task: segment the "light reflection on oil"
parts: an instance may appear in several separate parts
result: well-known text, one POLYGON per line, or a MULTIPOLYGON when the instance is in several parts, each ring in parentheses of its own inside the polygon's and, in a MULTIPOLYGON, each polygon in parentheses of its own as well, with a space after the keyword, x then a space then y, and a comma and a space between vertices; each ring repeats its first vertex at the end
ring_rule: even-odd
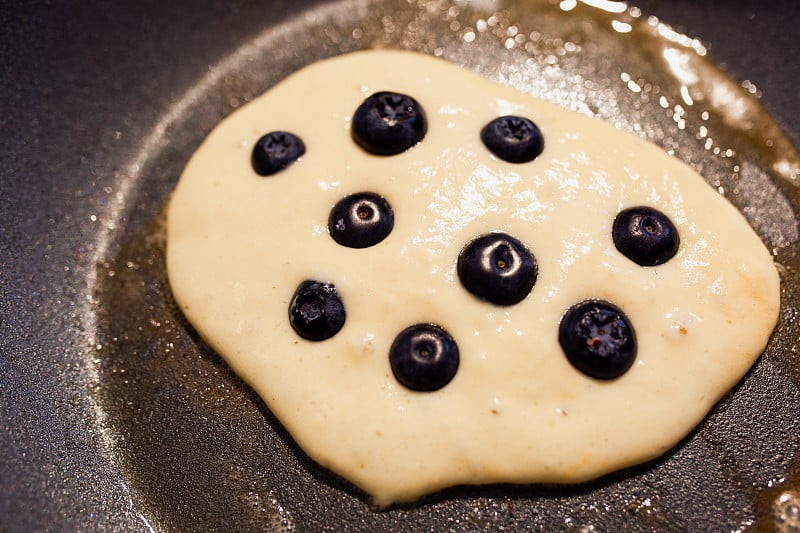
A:
POLYGON ((673 48, 668 48, 663 51, 663 56, 667 63, 671 71, 680 82, 685 86, 690 86, 696 84, 699 78, 698 74, 692 67, 692 56, 684 50, 673 48))
POLYGON ((613 29, 619 33, 628 33, 632 31, 632 25, 628 23, 617 20, 613 20, 611 24, 613 29))

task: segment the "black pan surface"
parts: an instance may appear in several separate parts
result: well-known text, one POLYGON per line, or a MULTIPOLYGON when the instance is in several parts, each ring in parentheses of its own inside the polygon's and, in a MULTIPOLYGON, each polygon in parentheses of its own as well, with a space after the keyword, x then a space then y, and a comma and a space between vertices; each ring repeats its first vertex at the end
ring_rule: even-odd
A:
POLYGON ((793 1, 640 1, 643 21, 651 14, 697 42, 747 96, 758 120, 725 127, 728 110, 712 110, 707 122, 724 154, 702 147, 689 111, 684 129, 675 118, 673 101, 654 118, 658 93, 647 103, 625 83, 658 80, 663 95, 671 96, 670 79, 646 67, 651 37, 628 41, 605 63, 588 54, 593 42, 607 43, 591 23, 609 15, 578 5, 572 30, 557 16, 569 2, 551 2, 547 10, 534 0, 327 3, 241 0, 232 2, 6 2, 0 10, 0 96, 0 295, 0 531, 103 530, 478 531, 519 530, 799 530, 800 510, 800 358, 798 354, 800 289, 797 231, 800 195, 783 162, 793 163, 800 134, 798 106, 800 5, 793 1), (566 105, 589 112, 645 135, 702 170, 746 215, 784 268, 782 319, 761 361, 690 436, 662 459, 579 487, 499 486, 449 489, 413 505, 376 511, 359 491, 315 465, 299 450, 261 402, 197 336, 174 308, 164 274, 161 214, 168 195, 191 152, 218 120, 293 70, 317 58, 375 44, 422 49, 451 59, 566 105), (598 81, 585 109, 561 75, 531 85, 513 50, 490 46, 520 33, 535 45, 527 53, 541 66, 551 50, 562 71, 598 81), (463 46, 464 25, 493 15, 504 36, 482 37, 485 48, 463 46), (547 37, 565 33, 580 46, 575 64, 558 53, 565 45, 547 37), (635 68, 651 76, 638 80, 635 68))

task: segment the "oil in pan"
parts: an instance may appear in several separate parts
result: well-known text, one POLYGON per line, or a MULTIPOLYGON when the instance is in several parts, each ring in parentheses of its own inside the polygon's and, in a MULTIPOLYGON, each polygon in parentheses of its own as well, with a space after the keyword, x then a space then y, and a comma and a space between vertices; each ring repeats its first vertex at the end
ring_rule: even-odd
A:
POLYGON ((388 1, 346 1, 323 5, 261 35, 218 64, 173 106, 143 145, 121 185, 126 202, 114 231, 102 237, 94 294, 97 397, 113 447, 130 478, 135 499, 153 524, 172 529, 256 529, 330 531, 561 529, 611 530, 623 524, 634 530, 730 529, 736 530, 766 525, 789 531, 800 523, 800 464, 797 457, 800 403, 800 369, 794 347, 800 335, 796 305, 800 302, 798 213, 800 194, 795 184, 800 163, 796 150, 748 89, 734 82, 713 64, 702 42, 679 33, 647 14, 618 2, 557 2, 518 0, 506 2, 388 1), (694 167, 742 212, 773 254, 782 276, 782 316, 764 355, 738 387, 682 443, 659 460, 580 486, 509 486, 455 487, 424 498, 418 504, 374 511, 363 494, 304 456, 261 401, 193 331, 171 299, 164 263, 163 207, 189 156, 216 122, 295 70, 318 59, 354 50, 377 47, 405 48, 435 55, 560 105, 606 121, 648 139, 694 167))

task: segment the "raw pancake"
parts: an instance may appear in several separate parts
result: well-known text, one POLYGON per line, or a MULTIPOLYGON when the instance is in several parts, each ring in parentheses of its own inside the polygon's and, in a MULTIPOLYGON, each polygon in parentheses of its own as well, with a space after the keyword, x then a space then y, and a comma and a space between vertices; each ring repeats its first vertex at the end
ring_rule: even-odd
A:
POLYGON ((777 320, 780 282, 769 253, 741 215, 694 171, 656 147, 608 125, 528 96, 433 57, 398 51, 364 51, 326 60, 302 69, 220 123, 193 156, 180 179, 169 206, 167 253, 169 278, 177 303, 197 330, 256 391, 309 456, 366 491, 378 505, 411 500, 456 483, 578 483, 659 456, 686 435, 745 373, 761 353, 777 320), (620 378, 603 381, 586 377, 568 362, 557 340, 559 321, 569 307, 586 299, 604 299, 623 309, 636 331, 638 354, 633 366, 620 378), (459 251, 474 237, 492 231, 504 231, 528 245, 538 261, 539 276, 529 296, 514 306, 500 307, 475 298, 461 284, 455 269, 459 251), (369 155, 352 141, 349 128, 353 113, 367 96, 382 89, 411 95, 424 107, 428 120, 428 135, 413 148, 394 156, 369 155), (428 322, 443 326, 459 344, 460 365, 453 381, 435 392, 414 392, 395 381, 387 355, 396 335, 409 325, 428 322), (611 238, 612 220, 623 208, 644 204, 662 211, 675 223, 681 238, 678 254, 662 266, 641 267, 618 252, 611 238), (395 212, 395 228, 382 243, 356 250, 336 244, 326 228, 331 207, 344 196, 366 190, 385 196, 395 212), (306 279, 334 283, 347 311, 345 326, 334 337, 318 343, 301 339, 289 325, 288 308, 295 289, 306 279), (528 117, 540 127, 545 139, 544 153, 532 162, 514 165, 494 157, 480 141, 479 130, 495 117, 510 114, 528 117), (257 176, 249 162, 254 143, 273 129, 292 132, 304 141, 307 152, 291 166, 272 177, 257 176))

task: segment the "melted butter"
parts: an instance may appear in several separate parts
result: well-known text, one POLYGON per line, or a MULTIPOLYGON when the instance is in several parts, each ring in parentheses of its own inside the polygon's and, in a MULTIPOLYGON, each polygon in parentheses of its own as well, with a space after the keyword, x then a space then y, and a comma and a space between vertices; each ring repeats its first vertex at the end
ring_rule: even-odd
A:
MULTIPOLYGON (((497 488, 447 492, 447 499, 395 512, 364 514, 359 500, 310 478, 322 475, 310 468, 309 483, 292 483, 299 468, 280 440, 268 437, 281 431, 262 428, 265 411, 230 396, 224 403, 234 411, 187 416, 174 406, 203 404, 204 393, 182 395, 180 402, 154 400, 147 387, 133 386, 112 371, 102 380, 103 404, 111 424, 122 436, 116 450, 139 472, 129 479, 162 517, 170 516, 175 527, 208 527, 214 517, 225 521, 219 527, 257 530, 264 524, 248 518, 252 509, 234 500, 239 487, 250 487, 250 476, 278 472, 258 485, 299 516, 310 507, 329 524, 349 526, 359 519, 374 529, 397 530, 412 523, 443 531, 455 523, 474 530, 529 527, 556 530, 569 524, 589 529, 618 529, 621 520, 651 529, 692 529, 697 519, 687 501, 708 512, 701 520, 724 530, 753 526, 753 505, 757 504, 760 529, 776 529, 782 494, 800 491, 796 441, 792 440, 800 374, 797 358, 798 319, 797 240, 797 152, 758 102, 755 85, 732 80, 716 67, 699 40, 682 35, 631 5, 626 12, 608 13, 577 3, 565 11, 567 2, 515 0, 464 3, 435 0, 338 1, 262 34, 216 65, 167 111, 130 165, 116 194, 120 207, 159 202, 167 195, 165 175, 178 175, 189 154, 217 120, 306 63, 351 50, 373 46, 417 50, 442 57, 583 114, 595 116, 652 141, 687 162, 740 209, 776 257, 783 282, 781 320, 762 362, 732 397, 737 401, 726 400, 705 425, 656 468, 649 466, 582 489, 497 488), (700 64, 693 77, 705 76, 706 92, 729 95, 740 111, 728 117, 726 107, 710 107, 711 98, 685 86, 678 73, 657 59, 670 49, 675 56, 700 56, 683 62, 700 64), (195 472, 199 450, 235 450, 235 454, 212 454, 196 472, 201 481, 183 486, 164 479, 164 471, 195 472), (224 430, 232 421, 243 421, 234 433, 247 442, 233 445, 224 430), (238 461, 249 455, 256 466, 260 457, 268 466, 242 469, 238 461), (767 472, 750 467, 750 457, 764 459, 767 472), (205 514, 193 512, 187 501, 204 501, 205 514), (752 420, 756 431, 743 442, 739 439, 752 420), (782 373, 794 380, 774 384, 773 372, 782 373), (209 498, 209 487, 229 487, 209 498), (720 425, 718 419, 731 412, 732 422, 720 425), (229 479, 224 473, 238 471, 244 479, 229 479), (757 480, 775 477, 769 489, 757 480), (176 447, 175 436, 188 437, 176 447), (783 458, 768 460, 777 450, 783 458)), ((140 317, 183 323, 171 306, 159 253, 136 270, 129 269, 129 257, 102 246, 102 256, 118 274, 100 283, 106 288, 94 296, 107 319, 97 324, 103 351, 94 355, 110 368, 122 367, 139 376, 140 383, 159 383, 158 395, 213 389, 221 378, 230 391, 253 396, 201 342, 185 340, 157 363, 139 355, 176 340, 159 330, 138 326, 140 317), (138 286, 151 288, 149 301, 137 301, 138 286)), ((139 209, 118 209, 108 238, 132 240, 138 252, 153 236, 136 233, 139 209)), ((553 416, 568 416, 568 402, 553 409, 553 416)), ((326 172, 320 184, 337 187, 326 172)))

